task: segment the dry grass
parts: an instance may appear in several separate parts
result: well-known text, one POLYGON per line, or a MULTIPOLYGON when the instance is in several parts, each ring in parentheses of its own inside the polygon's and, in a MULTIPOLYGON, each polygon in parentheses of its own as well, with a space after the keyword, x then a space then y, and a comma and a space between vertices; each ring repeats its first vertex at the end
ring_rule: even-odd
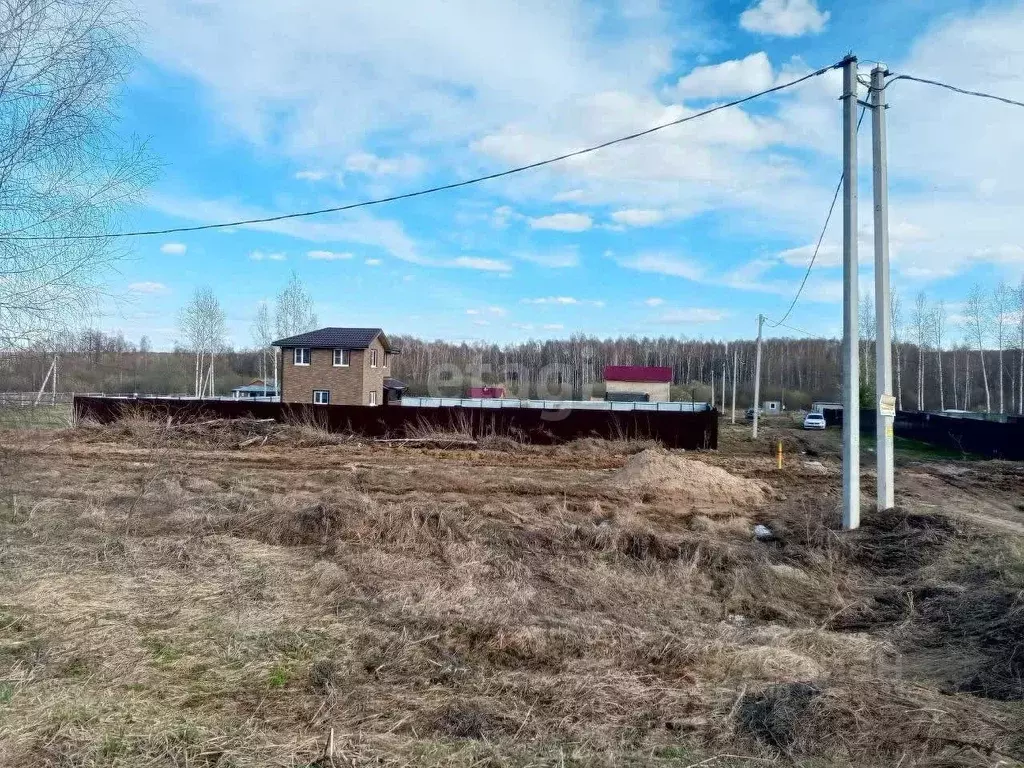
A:
MULTIPOLYGON (((316 425, 288 425, 289 432, 239 446, 258 433, 251 425, 185 430, 130 419, 120 425, 60 433, 44 444, 7 442, 0 465, 0 766, 395 766, 736 765, 991 765, 1024 757, 1016 639, 1020 603, 971 600, 970 595, 1010 595, 1024 583, 1020 544, 995 541, 936 516, 909 512, 869 517, 860 535, 840 536, 829 496, 793 493, 803 480, 787 475, 786 499, 709 518, 660 495, 615 488, 606 479, 645 444, 590 441, 554 448, 498 443, 467 449, 426 450, 316 441, 316 425), (749 529, 755 521, 771 524, 780 541, 753 543, 749 529)), ((705 456, 735 472, 761 473, 757 459, 705 456)), ((808 473, 808 489, 828 481, 808 473)))

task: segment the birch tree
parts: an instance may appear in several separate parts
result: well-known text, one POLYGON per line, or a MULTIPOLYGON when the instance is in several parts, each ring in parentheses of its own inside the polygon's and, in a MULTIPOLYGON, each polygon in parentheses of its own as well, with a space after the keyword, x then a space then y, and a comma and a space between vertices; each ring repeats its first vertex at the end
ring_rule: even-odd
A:
POLYGON ((985 342, 990 315, 985 295, 980 285, 976 284, 969 293, 965 307, 968 327, 972 336, 972 340, 978 350, 984 385, 986 401, 986 411, 991 412, 991 397, 984 352, 985 342))
MULTIPOLYGON (((293 271, 287 284, 278 295, 276 302, 275 325, 277 337, 283 338, 310 331, 315 329, 318 321, 315 313, 313 300, 297 273, 293 271)), ((273 353, 274 363, 274 383, 276 389, 278 384, 277 351, 273 353)))
POLYGON ((188 348, 195 355, 194 394, 197 398, 204 396, 208 389, 211 395, 215 392, 215 378, 214 367, 216 354, 224 349, 226 332, 226 317, 218 301, 210 287, 197 288, 192 298, 179 314, 179 327, 188 348))
POLYGON ((874 373, 874 356, 871 352, 876 335, 876 321, 873 295, 869 290, 861 299, 859 310, 859 325, 860 331, 859 352, 861 359, 860 369, 861 373, 861 389, 873 389, 874 373))
POLYGON ((144 150, 119 140, 112 105, 130 70, 132 21, 114 3, 103 0, 5 0, 0 7, 0 347, 19 348, 64 334, 90 313, 103 293, 104 275, 122 252, 103 234, 113 228, 118 212, 135 199, 152 174, 144 150))
POLYGON ((1005 281, 999 281, 993 292, 993 303, 992 310, 994 314, 998 361, 998 377, 999 413, 1006 413, 1004 401, 1004 355, 1006 316, 1010 308, 1010 291, 1005 281))
POLYGON ((943 372, 943 341, 946 319, 946 312, 944 301, 940 299, 932 310, 931 319, 932 336, 935 344, 936 352, 938 375, 940 410, 945 410, 945 396, 943 372))
POLYGON ((904 410, 902 393, 902 353, 901 344, 903 327, 901 298, 894 290, 890 295, 891 344, 895 357, 895 384, 899 410, 904 410))
POLYGON ((918 356, 917 375, 917 408, 920 412, 924 409, 925 378, 924 374, 925 350, 928 338, 929 315, 927 307, 927 298, 925 292, 918 292, 915 302, 913 320, 916 339, 918 356))
POLYGON ((273 324, 269 304, 265 299, 258 304, 251 328, 252 339, 260 353, 260 379, 265 385, 267 376, 267 357, 273 340, 273 324))
POLYGON ((1018 382, 1018 414, 1024 415, 1024 277, 1023 275, 1016 291, 1018 347, 1019 355, 1018 382))

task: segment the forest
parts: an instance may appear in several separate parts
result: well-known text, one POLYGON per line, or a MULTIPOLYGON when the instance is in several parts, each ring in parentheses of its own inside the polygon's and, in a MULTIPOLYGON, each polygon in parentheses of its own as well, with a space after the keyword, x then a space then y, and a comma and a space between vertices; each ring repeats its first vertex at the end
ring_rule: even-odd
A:
MULTIPOLYGON (((603 366, 625 364, 670 366, 673 370, 673 399, 710 400, 714 382, 716 404, 721 402, 722 376, 726 375, 726 401, 730 402, 734 362, 736 367, 738 405, 745 406, 752 401, 756 346, 755 339, 728 342, 670 337, 639 337, 601 338, 579 334, 563 339, 504 344, 457 343, 406 336, 391 337, 400 350, 391 373, 408 385, 408 394, 459 396, 471 385, 504 384, 508 396, 577 398, 603 395, 601 386, 603 366)), ((57 349, 53 344, 0 356, 0 391, 35 391, 40 387, 55 354, 58 359, 58 391, 155 394, 195 394, 195 352, 180 345, 172 351, 153 351, 145 336, 136 343, 121 335, 92 330, 73 335, 57 349)), ((1021 375, 1024 353, 1016 346, 979 352, 963 344, 940 350, 935 344, 898 340, 894 344, 898 406, 902 410, 954 408, 1020 413, 1022 408, 1021 375)), ((789 409, 805 407, 815 400, 840 399, 840 342, 833 339, 765 338, 762 353, 762 399, 783 399, 789 409)), ((252 381, 273 370, 262 349, 239 350, 223 349, 217 356, 214 393, 228 396, 232 387, 252 381)), ((873 400, 873 344, 865 339, 861 344, 862 399, 873 400)))

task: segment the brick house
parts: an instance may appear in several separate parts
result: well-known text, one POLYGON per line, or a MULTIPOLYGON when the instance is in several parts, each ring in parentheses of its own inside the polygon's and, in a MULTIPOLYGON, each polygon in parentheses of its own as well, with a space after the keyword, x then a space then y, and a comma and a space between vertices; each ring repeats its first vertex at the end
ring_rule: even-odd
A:
POLYGON ((392 356, 397 353, 381 328, 349 328, 327 327, 272 342, 273 346, 281 349, 280 386, 282 402, 376 406, 384 403, 385 378, 390 379, 392 356))

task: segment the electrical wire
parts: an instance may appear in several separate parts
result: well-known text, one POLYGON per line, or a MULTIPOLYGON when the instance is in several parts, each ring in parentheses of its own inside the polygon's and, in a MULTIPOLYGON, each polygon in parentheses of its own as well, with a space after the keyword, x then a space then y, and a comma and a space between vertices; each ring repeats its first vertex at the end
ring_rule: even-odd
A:
POLYGON ((1020 107, 1024 107, 1024 102, 997 95, 979 91, 975 91, 962 88, 946 83, 940 81, 903 74, 899 74, 892 77, 885 85, 883 89, 888 87, 897 81, 902 80, 906 80, 940 87, 960 94, 995 100, 1006 104, 1020 107))
MULTIPOLYGON (((903 74, 894 75, 883 87, 882 91, 898 80, 906 80, 941 87, 960 94, 990 99, 1011 105, 1024 107, 1024 102, 1018 101, 993 94, 965 89, 944 82, 903 74)), ((822 230, 808 266, 796 295, 781 320, 768 327, 779 327, 787 319, 795 306, 806 284, 808 278, 813 267, 834 210, 844 179, 844 174, 841 174, 822 230)), ((866 112, 866 107, 863 107, 857 124, 858 132, 866 112)), ((869 90, 873 87, 869 83, 862 83, 868 86, 869 90)))
POLYGON ((396 195, 352 203, 345 205, 273 216, 194 226, 85 235, 51 236, 34 236, 30 235, 8 236, 0 235, 0 241, 69 241, 173 234, 268 223, 346 211, 408 199, 476 184, 538 168, 598 151, 605 148, 637 139, 671 127, 680 125, 728 108, 734 107, 761 97, 790 88, 840 66, 844 62, 837 62, 809 73, 794 80, 771 87, 754 94, 709 108, 685 117, 587 147, 535 162, 494 173, 461 181, 396 195))
MULTIPOLYGON (((820 338, 821 334, 816 334, 797 327, 779 322, 769 327, 782 327, 805 335, 814 338, 820 338)), ((765 319, 768 320, 767 316, 765 319)))
MULTIPOLYGON (((811 258, 797 292, 782 319, 773 324, 769 324, 769 327, 778 327, 788 318, 800 297, 814 265, 832 216, 845 178, 845 171, 840 176, 823 226, 811 258)), ((856 129, 858 133, 866 112, 867 107, 862 107, 861 113, 858 119, 856 129)))

